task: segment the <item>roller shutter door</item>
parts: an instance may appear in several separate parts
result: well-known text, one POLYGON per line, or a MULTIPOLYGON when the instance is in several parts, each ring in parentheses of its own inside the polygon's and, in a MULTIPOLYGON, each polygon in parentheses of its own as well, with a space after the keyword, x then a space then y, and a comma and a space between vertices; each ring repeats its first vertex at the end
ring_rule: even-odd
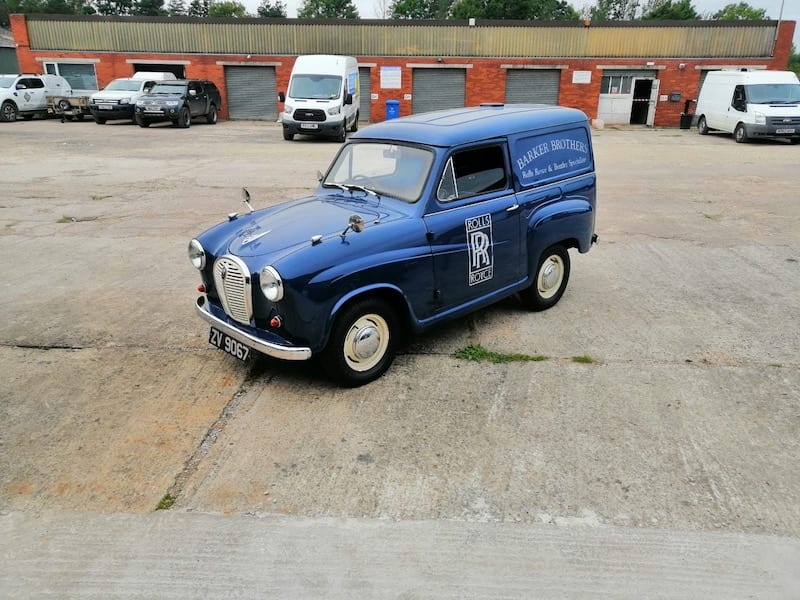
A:
POLYGON ((560 85, 560 70, 532 70, 508 69, 506 77, 506 88, 505 103, 538 103, 552 105, 557 105, 560 85))
POLYGON ((455 108, 462 108, 465 104, 465 69, 440 69, 413 69, 412 96, 412 113, 416 114, 436 110, 455 108))
POLYGON ((369 122, 371 119, 371 92, 370 67, 359 67, 359 91, 360 95, 359 120, 369 122))
POLYGON ((276 121, 278 114, 276 77, 274 67, 251 67, 225 66, 225 76, 229 119, 267 120, 276 121))

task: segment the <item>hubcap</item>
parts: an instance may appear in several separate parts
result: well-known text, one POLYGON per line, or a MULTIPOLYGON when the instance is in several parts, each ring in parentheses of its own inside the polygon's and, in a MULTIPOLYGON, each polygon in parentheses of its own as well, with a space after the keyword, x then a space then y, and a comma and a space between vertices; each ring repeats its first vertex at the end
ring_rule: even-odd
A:
POLYGON ((369 370, 379 363, 385 354, 388 347, 389 336, 388 325, 381 315, 373 314, 361 316, 351 327, 344 340, 344 356, 349 368, 361 372, 369 370))
POLYGON ((558 256, 554 255, 547 258, 540 268, 537 285, 541 297, 546 298, 550 298, 556 293, 560 286, 563 278, 563 260, 558 256))

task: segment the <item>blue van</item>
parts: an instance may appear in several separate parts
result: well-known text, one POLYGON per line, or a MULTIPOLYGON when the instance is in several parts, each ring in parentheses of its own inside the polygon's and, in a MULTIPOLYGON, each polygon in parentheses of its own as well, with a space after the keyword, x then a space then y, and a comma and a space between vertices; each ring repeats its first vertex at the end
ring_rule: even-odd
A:
POLYGON ((306 360, 318 354, 325 371, 339 383, 353 387, 374 380, 389 368, 402 337, 476 310, 515 294, 531 310, 545 310, 556 304, 565 292, 570 274, 570 249, 587 253, 595 241, 596 177, 589 120, 580 110, 544 105, 486 105, 415 115, 372 125, 352 135, 340 150, 312 196, 229 218, 189 242, 189 258, 203 278, 195 311, 211 325, 209 343, 245 361, 254 351, 286 360, 306 360))

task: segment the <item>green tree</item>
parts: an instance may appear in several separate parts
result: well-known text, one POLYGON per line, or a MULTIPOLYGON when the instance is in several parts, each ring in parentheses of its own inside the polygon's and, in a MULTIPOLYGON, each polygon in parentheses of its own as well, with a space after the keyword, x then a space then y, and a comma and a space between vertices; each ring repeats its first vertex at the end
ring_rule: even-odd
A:
POLYGON ((97 14, 110 16, 115 15, 130 15, 133 7, 133 0, 96 0, 95 7, 97 14))
POLYGON ((191 0, 189 5, 187 9, 187 15, 195 17, 207 17, 209 12, 209 0, 191 0))
POLYGON ((452 0, 393 0, 389 10, 392 19, 411 19, 416 20, 447 19, 450 14, 450 9, 452 4, 452 0))
POLYGON ((597 0, 597 4, 591 8, 589 13, 591 20, 596 21, 621 20, 634 20, 640 16, 640 4, 639 0, 597 0))
POLYGON ((798 54, 797 49, 793 44, 788 65, 788 69, 793 71, 800 76, 800 54, 798 54))
POLYGON ((170 0, 166 8, 167 15, 172 16, 179 16, 186 15, 187 11, 186 6, 184 0, 170 0))
POLYGON ((456 0, 451 9, 451 16, 455 19, 465 19, 472 18, 502 20, 577 20, 580 16, 565 0, 456 0))
POLYGON ((355 19, 359 18, 358 11, 352 0, 304 0, 302 5, 298 11, 298 18, 307 19, 355 19))
POLYGON ((733 3, 727 5, 712 15, 711 19, 718 20, 765 20, 769 18, 767 15, 766 10, 753 7, 744 1, 737 4, 733 3))
POLYGON ((223 18, 229 17, 242 18, 249 16, 245 6, 236 0, 223 0, 221 1, 213 1, 209 6, 208 13, 208 17, 223 18))
POLYGON ((276 0, 274 3, 269 0, 263 0, 257 9, 257 16, 265 18, 287 18, 287 11, 285 3, 280 0, 276 0))
POLYGON ((690 0, 668 0, 656 8, 644 14, 643 19, 650 20, 697 20, 701 18, 692 4, 690 0))
POLYGON ((163 0, 134 0, 134 3, 131 9, 130 15, 149 16, 162 16, 168 13, 164 8, 163 4, 163 0))

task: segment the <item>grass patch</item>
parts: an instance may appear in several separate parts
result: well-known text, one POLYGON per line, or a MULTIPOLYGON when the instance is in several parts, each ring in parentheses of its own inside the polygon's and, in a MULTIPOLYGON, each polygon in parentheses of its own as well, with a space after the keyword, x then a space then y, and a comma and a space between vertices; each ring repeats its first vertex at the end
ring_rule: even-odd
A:
POLYGON ((114 195, 107 194, 105 195, 91 195, 90 198, 95 201, 103 200, 106 199, 114 197, 112 196, 114 195))
POLYGON ((770 363, 769 366, 775 368, 781 368, 784 366, 780 363, 770 363))
POLYGON ((577 356, 572 357, 572 362, 583 364, 592 364, 596 362, 594 358, 589 355, 585 355, 577 356))
POLYGON ((174 504, 177 499, 173 497, 168 493, 166 493, 159 502, 156 507, 156 510, 169 510, 174 504))
POLYGON ((549 356, 539 355, 530 355, 518 353, 497 353, 489 350, 479 345, 471 345, 452 353, 454 358, 479 362, 505 363, 512 362, 535 362, 548 360, 549 356))

